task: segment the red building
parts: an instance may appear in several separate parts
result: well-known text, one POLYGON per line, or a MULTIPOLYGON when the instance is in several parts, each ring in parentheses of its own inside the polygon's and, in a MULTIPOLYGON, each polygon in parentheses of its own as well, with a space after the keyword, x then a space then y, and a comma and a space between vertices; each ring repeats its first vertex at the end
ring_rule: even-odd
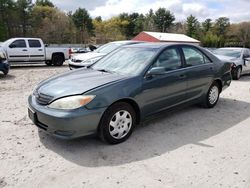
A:
POLYGON ((197 40, 187 36, 183 34, 166 33, 154 32, 148 32, 144 31, 140 33, 135 37, 131 40, 141 41, 152 42, 160 42, 177 43, 186 43, 198 45, 200 44, 200 41, 197 40))

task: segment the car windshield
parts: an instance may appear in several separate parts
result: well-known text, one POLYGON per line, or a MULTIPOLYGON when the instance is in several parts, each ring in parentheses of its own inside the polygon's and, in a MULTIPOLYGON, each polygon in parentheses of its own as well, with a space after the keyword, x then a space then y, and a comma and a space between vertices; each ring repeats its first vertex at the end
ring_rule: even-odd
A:
POLYGON ((240 49, 216 49, 218 50, 214 50, 213 52, 218 55, 229 56, 229 57, 240 58, 242 50, 240 49))
POLYGON ((92 69, 108 72, 115 72, 119 74, 133 74, 135 75, 139 73, 147 66, 148 62, 154 55, 157 49, 133 48, 125 47, 127 48, 122 48, 107 56, 98 61, 98 62, 91 67, 92 69))
POLYGON ((95 50, 95 52, 99 53, 103 53, 107 54, 111 52, 121 46, 123 43, 108 43, 104 45, 95 50))

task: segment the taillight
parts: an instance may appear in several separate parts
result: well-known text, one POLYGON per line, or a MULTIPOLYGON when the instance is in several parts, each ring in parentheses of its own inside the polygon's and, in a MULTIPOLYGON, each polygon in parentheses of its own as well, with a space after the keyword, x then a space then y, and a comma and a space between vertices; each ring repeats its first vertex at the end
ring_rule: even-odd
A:
POLYGON ((71 47, 70 49, 69 47, 68 54, 69 52, 69 57, 71 57, 72 53, 71 47))

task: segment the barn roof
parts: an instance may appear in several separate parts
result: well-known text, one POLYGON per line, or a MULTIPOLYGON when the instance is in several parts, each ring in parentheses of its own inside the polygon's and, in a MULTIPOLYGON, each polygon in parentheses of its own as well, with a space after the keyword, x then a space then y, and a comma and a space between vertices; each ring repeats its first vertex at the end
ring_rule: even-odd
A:
POLYGON ((168 33, 154 32, 150 32, 144 31, 141 33, 144 33, 151 36, 152 37, 162 42, 180 42, 195 43, 199 43, 201 42, 193 38, 187 36, 183 34, 168 33))

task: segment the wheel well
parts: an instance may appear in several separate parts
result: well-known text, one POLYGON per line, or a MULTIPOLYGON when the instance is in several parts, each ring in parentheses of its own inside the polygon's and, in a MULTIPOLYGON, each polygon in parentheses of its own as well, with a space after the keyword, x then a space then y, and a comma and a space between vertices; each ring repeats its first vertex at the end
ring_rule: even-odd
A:
POLYGON ((222 81, 218 79, 217 79, 213 82, 215 82, 219 85, 220 93, 222 92, 222 81))
POLYGON ((132 107, 135 111, 136 117, 136 124, 138 125, 140 122, 141 118, 141 114, 140 109, 138 105, 134 100, 130 99, 122 99, 120 100, 119 100, 113 103, 111 106, 116 103, 120 102, 124 102, 127 103, 132 106, 132 107))
POLYGON ((59 55, 59 56, 63 57, 64 61, 65 59, 65 57, 63 53, 62 53, 56 52, 58 53, 53 53, 52 56, 53 59, 53 56, 59 55))

